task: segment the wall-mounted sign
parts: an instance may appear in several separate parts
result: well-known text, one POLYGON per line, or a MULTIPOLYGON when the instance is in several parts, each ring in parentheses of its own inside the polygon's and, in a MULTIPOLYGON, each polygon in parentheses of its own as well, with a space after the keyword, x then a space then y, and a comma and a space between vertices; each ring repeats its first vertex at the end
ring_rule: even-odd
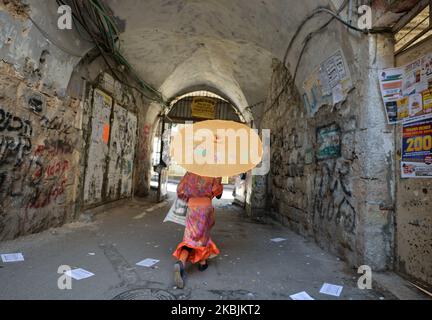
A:
POLYGON ((398 68, 383 69, 379 71, 379 77, 382 95, 389 123, 394 124, 400 122, 419 120, 432 116, 432 53, 405 66, 398 68))
POLYGON ((401 161, 402 178, 432 178, 432 119, 428 119, 404 124, 402 142, 402 163, 401 161))
POLYGON ((319 161, 330 159, 337 158, 341 156, 341 129, 337 124, 333 124, 328 126, 322 127, 317 130, 317 136, 318 150, 316 156, 319 161))
POLYGON ((204 97, 194 97, 193 100, 191 107, 192 113, 192 117, 196 118, 207 119, 215 119, 215 109, 217 102, 217 100, 212 98, 204 97))

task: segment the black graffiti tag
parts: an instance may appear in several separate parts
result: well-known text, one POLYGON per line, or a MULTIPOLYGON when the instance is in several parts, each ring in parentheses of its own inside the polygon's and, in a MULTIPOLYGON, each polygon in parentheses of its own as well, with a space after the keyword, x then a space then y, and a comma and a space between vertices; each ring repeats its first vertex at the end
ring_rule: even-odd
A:
POLYGON ((18 166, 22 163, 24 156, 30 154, 32 147, 31 138, 33 134, 33 129, 30 120, 24 120, 0 108, 0 165, 7 161, 12 157, 16 158, 15 165, 18 166))

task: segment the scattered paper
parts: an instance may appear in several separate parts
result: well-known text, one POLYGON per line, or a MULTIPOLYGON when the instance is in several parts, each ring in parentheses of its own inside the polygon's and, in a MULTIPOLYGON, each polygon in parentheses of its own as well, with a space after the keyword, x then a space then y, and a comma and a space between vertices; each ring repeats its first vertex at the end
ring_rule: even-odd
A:
POLYGON ((94 274, 90 272, 80 268, 72 270, 66 272, 65 274, 70 277, 76 280, 81 280, 89 278, 93 276, 94 276, 94 274))
POLYGON ((343 288, 342 286, 332 285, 333 284, 324 283, 320 291, 320 293, 324 294, 338 297, 341 295, 343 288))
POLYGON ((95 256, 97 254, 93 253, 88 253, 89 256, 95 256))
POLYGON ((151 267, 158 263, 161 260, 151 259, 146 259, 142 261, 136 264, 136 265, 144 267, 151 267))
POLYGON ((291 299, 294 300, 316 300, 310 296, 307 292, 301 292, 290 296, 291 299))
POLYGON ((276 239, 271 239, 271 241, 277 243, 287 241, 287 239, 283 238, 274 238, 276 239))
POLYGON ((22 253, 16 253, 12 254, 2 254, 1 257, 3 262, 6 263, 16 262, 20 262, 24 261, 24 257, 22 253))

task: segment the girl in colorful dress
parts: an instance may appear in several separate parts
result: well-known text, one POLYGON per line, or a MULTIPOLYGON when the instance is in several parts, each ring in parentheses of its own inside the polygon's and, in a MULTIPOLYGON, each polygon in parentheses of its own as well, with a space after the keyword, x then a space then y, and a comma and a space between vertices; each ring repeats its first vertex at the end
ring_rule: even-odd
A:
POLYGON ((185 270, 186 262, 189 261, 193 264, 198 264, 199 271, 205 271, 208 267, 207 260, 216 256, 221 253, 210 237, 210 232, 215 223, 214 209, 212 205, 212 200, 214 197, 221 198, 223 191, 222 178, 216 178, 204 177, 188 172, 183 178, 178 186, 177 191, 178 197, 188 203, 189 211, 186 220, 186 227, 183 240, 178 246, 173 256, 178 260, 174 267, 174 276, 177 287, 181 289, 184 288, 185 280, 185 270))

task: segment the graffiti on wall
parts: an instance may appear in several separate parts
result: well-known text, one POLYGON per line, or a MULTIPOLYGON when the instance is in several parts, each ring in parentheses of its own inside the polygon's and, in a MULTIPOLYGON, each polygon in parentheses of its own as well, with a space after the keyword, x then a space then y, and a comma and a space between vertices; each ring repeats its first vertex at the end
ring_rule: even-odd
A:
POLYGON ((106 200, 114 201, 132 195, 133 174, 135 155, 137 128, 137 117, 126 109, 114 102, 114 99, 97 88, 94 92, 90 146, 88 152, 88 160, 84 186, 84 201, 86 205, 98 204, 106 200))
POLYGON ((53 203, 60 204, 64 204, 65 199, 62 197, 65 193, 68 185, 74 179, 68 179, 71 177, 70 172, 73 165, 70 159, 73 150, 69 144, 63 140, 55 139, 46 139, 43 144, 38 145, 32 155, 29 165, 29 184, 32 189, 32 193, 28 196, 27 203, 27 208, 34 209, 44 208, 53 203))
POLYGON ((12 162, 17 166, 21 165, 24 159, 24 157, 30 153, 32 148, 32 142, 33 128, 31 122, 7 111, 0 107, 0 164, 8 164, 12 162))
POLYGON ((113 111, 113 122, 111 128, 111 135, 109 151, 109 155, 108 178, 107 183, 106 198, 110 200, 115 200, 120 198, 120 194, 122 174, 122 157, 125 140, 125 136, 127 123, 127 110, 126 110, 115 103, 113 111))
POLYGON ((65 221, 66 214, 73 204, 72 189, 68 189, 75 185, 77 162, 73 155, 78 145, 79 133, 70 125, 75 117, 75 110, 70 106, 65 106, 63 102, 55 98, 46 97, 50 102, 49 108, 45 104, 45 98, 41 99, 41 94, 32 93, 30 101, 26 97, 21 105, 7 106, 0 106, 0 235, 0 239, 11 239, 17 236, 35 232, 57 225, 65 221))
POLYGON ((352 203, 352 193, 349 185, 348 178, 350 170, 350 164, 342 160, 340 161, 333 161, 322 163, 316 172, 314 186, 314 198, 313 219, 314 225, 322 225, 323 221, 327 221, 337 226, 341 226, 346 232, 354 234, 356 226, 356 211, 352 203))
POLYGON ((110 118, 113 99, 111 97, 100 90, 95 90, 93 100, 92 123, 92 130, 90 143, 88 151, 88 162, 85 176, 84 191, 84 200, 85 204, 93 204, 102 201, 103 195, 103 188, 104 174, 106 171, 106 161, 108 154, 108 148, 110 125, 110 118))
POLYGON ((110 142, 107 189, 106 198, 112 200, 116 200, 121 198, 130 196, 132 191, 132 178, 134 163, 137 125, 137 120, 136 116, 117 104, 115 104, 113 111, 113 119, 110 142))
POLYGON ((121 193, 122 197, 127 197, 132 195, 133 168, 134 166, 135 151, 137 131, 137 116, 128 111, 127 116, 127 129, 125 135, 125 146, 123 151, 122 172, 122 186, 121 193))

